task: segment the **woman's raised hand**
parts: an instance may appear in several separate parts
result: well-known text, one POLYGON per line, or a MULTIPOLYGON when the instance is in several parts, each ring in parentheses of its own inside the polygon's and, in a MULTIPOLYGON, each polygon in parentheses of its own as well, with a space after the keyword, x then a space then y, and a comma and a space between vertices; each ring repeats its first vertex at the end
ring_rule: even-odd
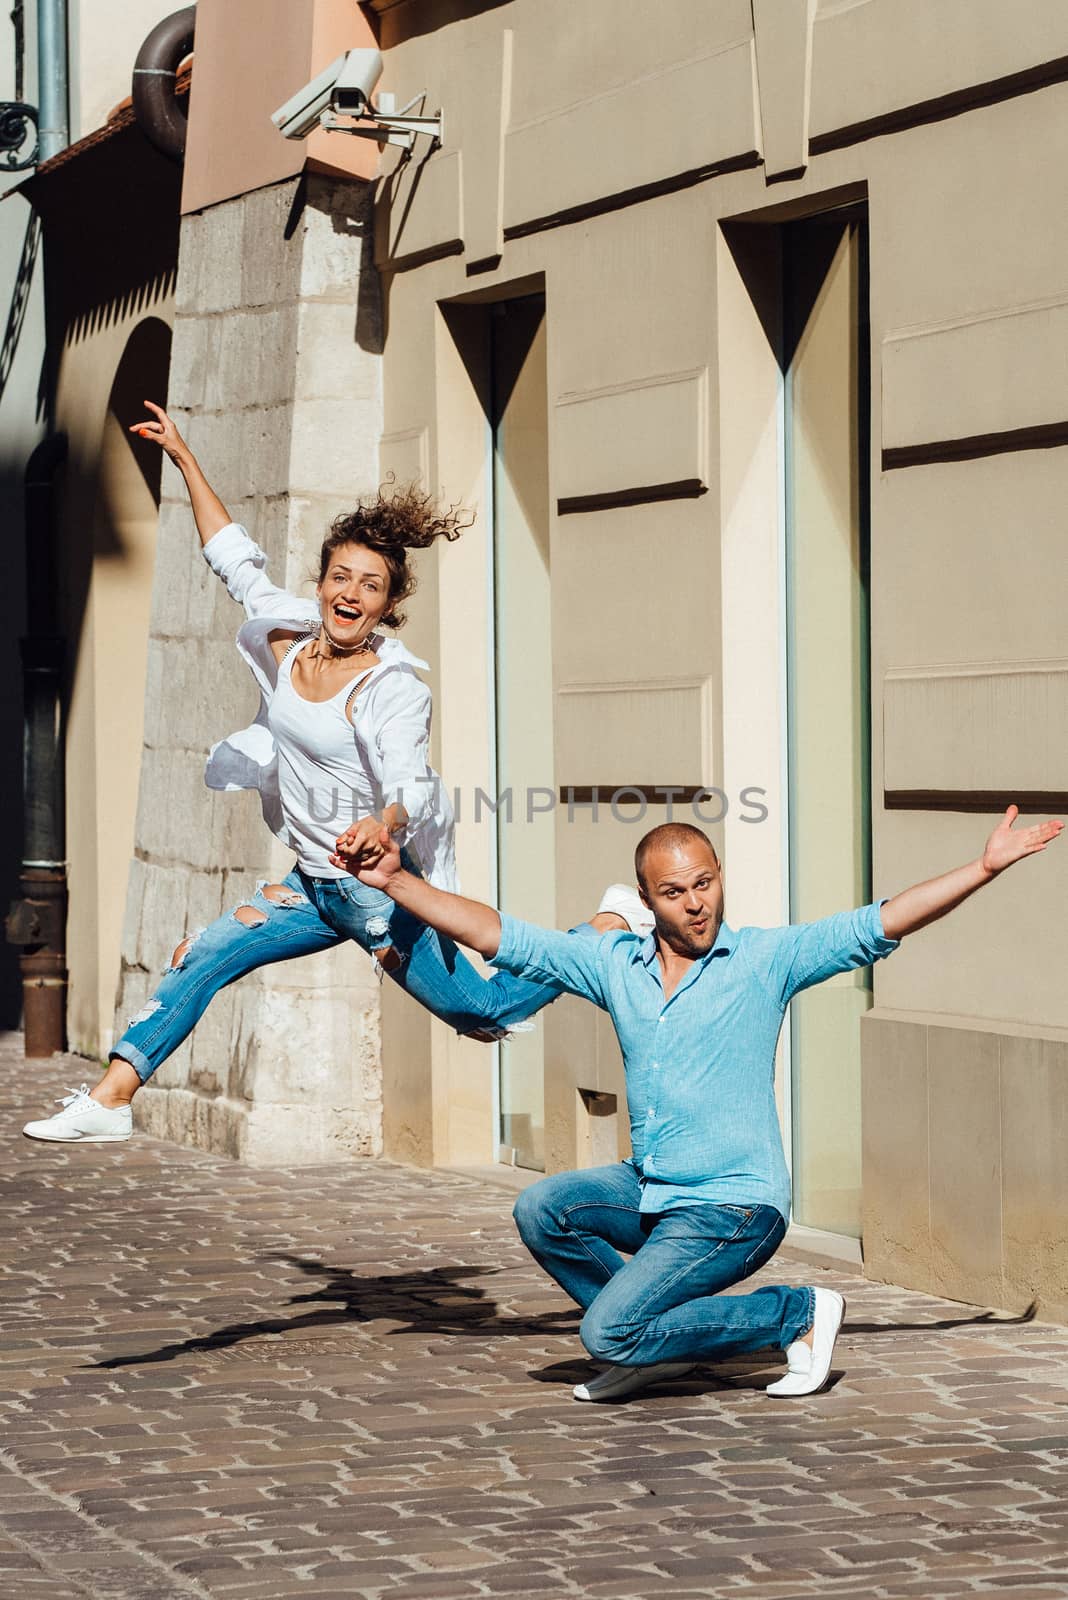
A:
POLYGON ((153 417, 131 425, 130 430, 142 438, 156 442, 172 460, 177 462, 180 457, 189 455, 188 447, 171 419, 161 407, 145 399, 144 404, 153 417))
MULTIPOLYGON (((361 819, 337 838, 335 852, 330 858, 332 864, 353 875, 358 875, 362 881, 368 881, 366 874, 384 866, 386 878, 400 865, 399 845, 381 821, 372 816, 361 819)), ((374 886, 382 887, 377 881, 374 886)))

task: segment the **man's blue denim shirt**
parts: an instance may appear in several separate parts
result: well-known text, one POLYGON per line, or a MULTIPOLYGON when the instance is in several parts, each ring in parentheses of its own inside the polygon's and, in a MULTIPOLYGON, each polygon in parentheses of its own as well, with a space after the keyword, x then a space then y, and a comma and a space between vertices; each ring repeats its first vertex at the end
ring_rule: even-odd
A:
POLYGON ((501 943, 492 964, 519 976, 556 982, 608 1011, 614 1023, 624 1058, 634 1163, 643 1181, 641 1210, 654 1213, 703 1201, 772 1206, 789 1217, 790 1187, 774 1095, 774 1053, 786 1006, 794 994, 837 973, 869 964, 893 951, 898 943, 884 935, 879 902, 811 923, 770 929, 721 927, 713 948, 693 965, 666 1004, 654 939, 618 931, 596 939, 547 930, 503 915, 501 943))

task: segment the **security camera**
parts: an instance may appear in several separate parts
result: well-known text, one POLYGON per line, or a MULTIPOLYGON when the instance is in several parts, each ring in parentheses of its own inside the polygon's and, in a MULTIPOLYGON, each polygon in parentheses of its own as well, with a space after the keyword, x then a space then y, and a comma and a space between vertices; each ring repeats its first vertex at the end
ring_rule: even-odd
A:
POLYGON ((382 56, 376 49, 355 49, 347 53, 344 67, 336 82, 331 100, 331 109, 341 115, 356 117, 370 113, 372 109, 370 97, 382 75, 382 56))
POLYGON ((332 110, 351 116, 365 115, 370 109, 370 96, 382 74, 382 57, 377 49, 354 49, 346 52, 272 114, 272 121, 284 136, 291 139, 304 139, 319 126, 324 114, 332 110))

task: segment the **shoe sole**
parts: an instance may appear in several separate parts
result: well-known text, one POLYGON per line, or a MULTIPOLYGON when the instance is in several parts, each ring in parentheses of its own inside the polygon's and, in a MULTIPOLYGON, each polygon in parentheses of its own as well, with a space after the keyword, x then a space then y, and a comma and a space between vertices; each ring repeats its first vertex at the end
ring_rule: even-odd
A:
POLYGON ((669 1383, 687 1376, 697 1368, 697 1362, 679 1366, 677 1371, 666 1373, 660 1373, 644 1382, 634 1384, 622 1383, 616 1388, 590 1394, 586 1385, 576 1385, 572 1392, 574 1400, 586 1403, 603 1403, 625 1398, 630 1395, 646 1392, 661 1383, 669 1383))
POLYGON ((78 1144, 92 1142, 127 1142, 133 1134, 112 1134, 80 1135, 73 1137, 66 1137, 57 1135, 38 1133, 31 1133, 24 1129, 23 1136, 38 1142, 49 1142, 78 1144))
MULTIPOLYGON (((765 1391, 771 1399, 798 1399, 820 1394, 826 1390, 831 1378, 832 1367, 829 1362, 827 1373, 820 1385, 814 1388, 795 1391, 788 1391, 776 1390, 773 1386, 769 1386, 765 1391)), ((833 1363, 833 1357, 837 1339, 845 1319, 847 1305, 846 1298, 841 1296, 841 1312, 832 1345, 831 1354, 831 1363, 833 1363)))

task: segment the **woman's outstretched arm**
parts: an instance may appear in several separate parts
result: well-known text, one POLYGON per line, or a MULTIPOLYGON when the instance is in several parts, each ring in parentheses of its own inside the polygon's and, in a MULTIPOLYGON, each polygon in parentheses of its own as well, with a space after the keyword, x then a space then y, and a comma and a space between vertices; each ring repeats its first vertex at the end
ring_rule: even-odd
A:
POLYGON ((145 400, 146 409, 153 414, 152 419, 134 424, 130 430, 143 438, 158 443, 183 475, 202 546, 232 521, 227 509, 208 482, 196 459, 171 419, 160 406, 145 400))

